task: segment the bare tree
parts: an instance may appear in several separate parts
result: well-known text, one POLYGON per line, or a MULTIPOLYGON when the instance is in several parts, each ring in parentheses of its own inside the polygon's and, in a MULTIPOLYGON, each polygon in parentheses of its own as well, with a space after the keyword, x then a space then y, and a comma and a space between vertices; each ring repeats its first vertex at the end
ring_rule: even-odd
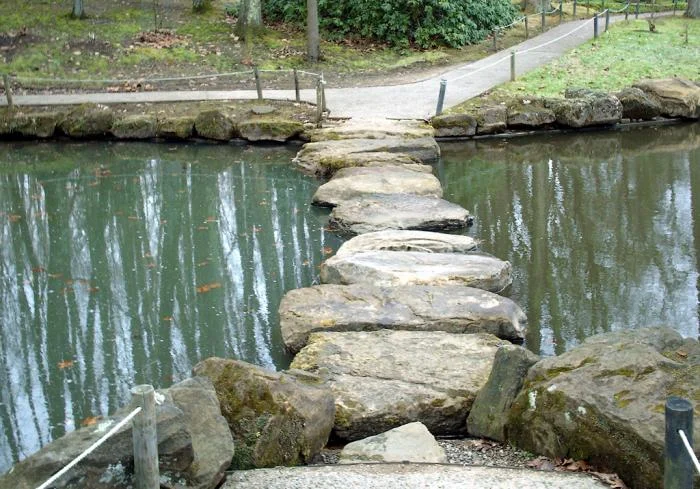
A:
POLYGON ((71 15, 74 19, 75 18, 79 19, 84 17, 85 15, 83 5, 83 0, 74 0, 73 3, 73 9, 71 15))
POLYGON ((239 12, 237 28, 238 34, 245 39, 250 37, 251 32, 262 26, 262 19, 261 0, 241 0, 239 7, 239 12))
POLYGON ((307 0, 307 57, 309 61, 316 62, 319 60, 320 52, 319 20, 318 13, 318 0, 307 0))

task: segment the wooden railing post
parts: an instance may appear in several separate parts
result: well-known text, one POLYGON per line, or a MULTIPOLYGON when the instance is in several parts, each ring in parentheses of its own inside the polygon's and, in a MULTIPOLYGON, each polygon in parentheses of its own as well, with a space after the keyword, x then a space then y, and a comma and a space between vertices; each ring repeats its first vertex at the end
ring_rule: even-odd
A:
POLYGON ((664 471, 664 489, 693 489, 694 465, 679 434, 679 430, 683 430, 692 448, 693 440, 693 406, 687 399, 672 396, 667 399, 665 406, 665 448, 664 471))
POLYGON ((262 100, 263 98, 262 88, 261 83, 260 77, 259 70, 256 65, 256 67, 254 67, 254 74, 258 100, 262 100))
POLYGON ((10 83, 9 76, 6 74, 2 74, 4 89, 6 97, 9 110, 12 111, 14 107, 11 84, 10 83))
POLYGON ((140 385, 134 387, 131 391, 135 405, 141 407, 141 411, 133 420, 134 479, 134 488, 139 489, 160 489, 160 483, 158 456, 155 389, 150 385, 140 385))
POLYGON ((296 68, 294 68, 293 71, 294 82, 295 96, 295 100, 297 103, 300 102, 300 93, 299 82, 298 73, 296 68))

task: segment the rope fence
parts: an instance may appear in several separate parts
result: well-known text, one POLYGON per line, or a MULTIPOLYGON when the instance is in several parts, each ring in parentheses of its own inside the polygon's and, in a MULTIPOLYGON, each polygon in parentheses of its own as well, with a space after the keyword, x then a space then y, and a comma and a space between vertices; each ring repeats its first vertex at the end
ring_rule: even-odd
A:
POLYGON ((695 471, 700 475, 700 465, 693 449, 693 418, 694 412, 692 403, 688 399, 672 396, 667 398, 664 411, 665 415, 665 436, 663 489, 693 489, 695 471))

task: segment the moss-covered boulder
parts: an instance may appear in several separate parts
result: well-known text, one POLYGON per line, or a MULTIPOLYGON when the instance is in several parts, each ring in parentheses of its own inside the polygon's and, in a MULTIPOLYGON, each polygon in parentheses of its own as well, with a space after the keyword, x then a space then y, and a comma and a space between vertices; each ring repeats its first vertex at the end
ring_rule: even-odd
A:
POLYGON ((504 131, 507 127, 507 106, 498 104, 500 105, 489 105, 481 107, 476 110, 475 115, 477 122, 476 134, 492 134, 504 131))
POLYGON ((677 78, 668 78, 670 79, 647 80, 643 80, 634 85, 646 93, 660 105, 662 115, 670 117, 678 117, 694 119, 700 118, 700 87, 696 84, 688 80, 677 78))
POLYGON ((284 142, 299 135, 304 129, 302 122, 287 119, 271 118, 259 118, 257 119, 251 119, 239 122, 237 128, 240 136, 245 139, 252 142, 265 141, 284 142))
POLYGON ((551 109, 547 108, 543 100, 535 99, 517 99, 510 101, 507 105, 507 124, 509 128, 518 129, 534 129, 543 128, 557 121, 554 113, 551 109))
POLYGON ((234 121, 227 112, 215 109, 201 112, 196 117, 194 126, 197 134, 203 138, 224 141, 228 141, 236 137, 236 129, 234 121))
POLYGON ((604 93, 597 93, 586 90, 567 91, 567 99, 550 99, 543 101, 544 105, 554 111, 557 124, 568 127, 577 128, 601 125, 611 125, 620 122, 623 114, 623 107, 619 100, 616 96, 604 93), (579 95, 579 97, 568 96, 574 94, 579 95))
POLYGON ((135 114, 119 118, 114 121, 111 131, 116 138, 123 139, 148 139, 156 137, 157 122, 155 116, 147 114, 135 114))
POLYGON ((477 118, 470 114, 463 113, 461 114, 449 114, 437 116, 431 119, 431 123, 435 131, 435 137, 448 137, 471 136, 476 133, 477 125, 477 118))
POLYGON ((85 104, 75 108, 67 113, 59 125, 60 130, 69 137, 80 138, 103 137, 109 134, 114 121, 114 114, 111 108, 104 105, 96 104, 85 104))
POLYGON ((20 136, 32 138, 49 138, 53 136, 57 126, 64 114, 56 112, 40 112, 24 113, 20 112, 15 114, 14 118, 10 121, 11 132, 20 136))
POLYGON ((156 132, 156 136, 167 139, 188 139, 192 137, 194 130, 195 118, 191 116, 170 116, 168 117, 159 117, 157 123, 156 132))
POLYGON ((633 87, 628 87, 615 94, 622 104, 623 110, 623 117, 632 120, 651 120, 660 115, 661 111, 660 104, 639 88, 633 87))
MULTIPOLYGON (((685 397, 696 403, 700 400, 700 346, 696 340, 682 338, 676 331, 666 328, 649 328, 604 334, 592 337, 576 348, 557 357, 545 358, 530 368, 522 390, 514 402, 509 414, 505 432, 509 442, 526 450, 550 456, 588 460, 597 465, 607 467, 621 476, 630 487, 641 489, 658 489, 662 488, 665 426, 664 407, 667 397, 673 395, 685 397)), ((694 438, 700 437, 700 426, 695 424, 694 438)))
POLYGON ((212 380, 221 404, 221 412, 227 420, 234 438, 235 452, 231 468, 242 469, 281 466, 291 466, 309 462, 326 444, 333 424, 334 414, 334 399, 330 391, 317 380, 316 384, 309 380, 310 376, 303 377, 304 381, 292 375, 270 371, 239 361, 217 358, 209 358, 194 366, 194 372, 212 380))

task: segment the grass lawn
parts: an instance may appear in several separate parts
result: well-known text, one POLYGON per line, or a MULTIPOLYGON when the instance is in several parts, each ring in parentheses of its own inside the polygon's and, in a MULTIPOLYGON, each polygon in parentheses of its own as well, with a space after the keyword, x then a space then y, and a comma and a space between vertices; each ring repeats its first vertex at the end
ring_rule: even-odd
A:
POLYGON ((616 23, 596 40, 592 40, 571 51, 561 58, 547 65, 522 76, 514 82, 504 84, 482 96, 450 109, 449 112, 459 112, 476 104, 481 104, 484 99, 501 100, 521 96, 532 96, 553 97, 562 96, 567 87, 583 87, 608 91, 621 89, 645 78, 681 77, 700 82, 700 21, 676 17, 655 19, 656 30, 651 32, 647 20, 641 20, 616 23))

